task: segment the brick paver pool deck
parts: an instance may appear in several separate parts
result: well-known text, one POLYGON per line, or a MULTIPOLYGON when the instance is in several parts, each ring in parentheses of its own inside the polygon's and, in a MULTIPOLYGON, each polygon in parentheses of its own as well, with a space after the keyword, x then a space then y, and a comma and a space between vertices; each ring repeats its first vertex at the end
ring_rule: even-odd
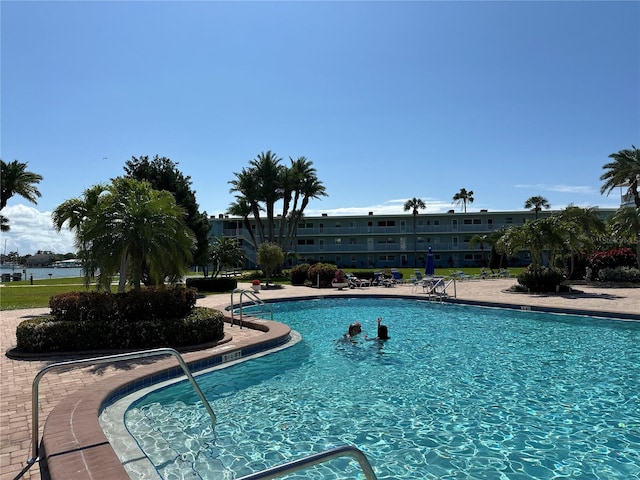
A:
MULTIPOLYGON (((97 411, 102 399, 119 384, 177 364, 174 359, 146 359, 50 372, 41 379, 39 391, 40 439, 47 420, 47 456, 52 457, 50 472, 42 471, 37 463, 24 475, 25 479, 70 479, 105 478, 112 480, 128 477, 113 473, 111 464, 115 456, 98 426, 97 411)), ((622 317, 629 320, 640 320, 640 288, 603 288, 579 285, 575 287, 580 293, 556 295, 530 295, 509 293, 505 290, 515 283, 515 279, 488 279, 456 282, 456 301, 463 303, 490 304, 567 312, 590 313, 596 316, 622 317)), ((3 354, 0 360, 0 479, 13 479, 25 467, 27 458, 32 457, 32 440, 31 435, 32 383, 39 370, 52 363, 72 358, 11 359, 3 354)), ((288 327, 276 323, 269 331, 225 325, 225 344, 183 354, 185 361, 190 362, 265 341, 288 334, 288 327)), ((422 291, 414 292, 411 285, 399 285, 393 288, 371 287, 340 291, 333 289, 318 289, 288 286, 260 291, 260 297, 266 300, 339 295, 377 295, 427 297, 422 291)), ((48 309, 0 311, 0 344, 4 353, 16 345, 15 327, 23 320, 32 316, 47 313, 48 309)), ((230 304, 230 295, 211 295, 198 301, 199 305, 222 309, 230 304)))

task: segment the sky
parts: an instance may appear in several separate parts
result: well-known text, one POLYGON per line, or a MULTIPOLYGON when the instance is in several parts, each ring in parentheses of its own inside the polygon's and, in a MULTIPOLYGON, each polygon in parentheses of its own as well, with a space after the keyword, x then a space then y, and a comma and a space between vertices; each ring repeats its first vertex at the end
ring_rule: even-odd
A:
POLYGON ((572 204, 584 207, 616 208, 620 202, 620 192, 600 195, 601 177, 610 154, 640 145, 640 7, 639 1, 495 1, 256 1, 72 1, 0 1, 1 52, 0 158, 28 163, 27 170, 43 176, 37 205, 15 196, 1 213, 9 218, 11 231, 2 235, 2 253, 16 251, 23 255, 42 250, 64 253, 75 251, 70 231, 54 232, 49 215, 62 201, 81 196, 87 188, 124 174, 125 162, 135 156, 168 156, 191 181, 201 211, 217 216, 233 202, 229 182, 261 152, 274 151, 285 165, 302 155, 311 160, 329 196, 310 202, 306 215, 398 214, 407 198, 422 198, 427 206, 425 214, 457 209, 451 199, 462 187, 475 193, 467 211, 523 210, 526 199, 540 194, 557 210, 572 204))

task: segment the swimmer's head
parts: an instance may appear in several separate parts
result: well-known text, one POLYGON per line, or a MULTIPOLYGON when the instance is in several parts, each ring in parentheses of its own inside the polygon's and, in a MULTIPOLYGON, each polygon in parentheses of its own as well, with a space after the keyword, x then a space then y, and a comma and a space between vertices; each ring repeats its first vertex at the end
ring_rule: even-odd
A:
POLYGON ((356 322, 354 323, 353 323, 349 326, 348 333, 350 336, 354 336, 358 334, 362 331, 360 322, 356 322))

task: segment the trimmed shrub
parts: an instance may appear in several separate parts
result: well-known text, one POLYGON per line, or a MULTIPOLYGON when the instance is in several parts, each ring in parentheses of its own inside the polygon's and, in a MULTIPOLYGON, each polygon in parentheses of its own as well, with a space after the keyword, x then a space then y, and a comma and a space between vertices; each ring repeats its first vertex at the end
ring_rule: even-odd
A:
POLYGON ((640 271, 638 268, 626 267, 619 267, 615 268, 603 268, 599 271, 597 279, 602 282, 621 283, 640 283, 640 271))
POLYGON ((114 321, 60 320, 50 316, 26 320, 19 324, 16 331, 18 349, 23 352, 42 353, 101 350, 142 349, 164 347, 177 348, 221 340, 224 335, 223 314, 216 310, 197 306, 187 315, 181 318, 148 319, 130 322, 114 321))
POLYGON ((563 275, 557 269, 542 268, 534 270, 527 269, 517 276, 518 283, 532 292, 556 292, 556 286, 560 285, 564 280, 563 275))
POLYGON ((237 279, 230 277, 207 277, 209 278, 200 277, 198 278, 186 278, 186 286, 190 288, 194 288, 202 292, 225 292, 234 290, 237 286, 237 279))
POLYGON ((197 293, 194 289, 181 287, 169 288, 146 288, 140 291, 131 291, 123 293, 113 294, 102 292, 71 292, 51 297, 49 304, 52 314, 56 320, 77 321, 109 321, 132 322, 154 319, 181 318, 189 314, 193 309, 196 303, 197 293))
POLYGON ((327 287, 331 287, 331 282, 337 270, 337 266, 335 264, 321 263, 317 263, 309 267, 307 277, 311 282, 314 287, 318 282, 318 275, 319 277, 319 284, 320 288, 327 287))
POLYGON ((311 265, 304 263, 295 266, 291 268, 290 274, 291 284, 294 285, 304 285, 306 280, 308 279, 308 271, 311 265))

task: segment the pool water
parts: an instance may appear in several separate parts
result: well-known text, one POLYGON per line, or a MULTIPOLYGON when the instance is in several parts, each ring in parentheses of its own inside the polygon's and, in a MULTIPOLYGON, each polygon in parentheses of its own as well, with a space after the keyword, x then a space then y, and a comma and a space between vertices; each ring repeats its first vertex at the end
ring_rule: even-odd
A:
MULTIPOLYGON (((188 384, 184 382, 150 393, 130 406, 126 413, 126 426, 163 478, 231 479, 343 444, 353 444, 365 452, 379 479, 627 479, 640 477, 640 323, 392 299, 325 299, 274 304, 274 319, 288 324, 302 335, 302 340, 291 348, 196 377, 217 415, 217 425, 212 432, 209 417, 188 384), (377 316, 388 326, 391 339, 385 342, 357 340, 355 344, 337 342, 352 321, 362 321, 363 332, 375 337, 377 316)), ((356 463, 345 459, 318 466, 286 478, 364 478, 356 463)))

